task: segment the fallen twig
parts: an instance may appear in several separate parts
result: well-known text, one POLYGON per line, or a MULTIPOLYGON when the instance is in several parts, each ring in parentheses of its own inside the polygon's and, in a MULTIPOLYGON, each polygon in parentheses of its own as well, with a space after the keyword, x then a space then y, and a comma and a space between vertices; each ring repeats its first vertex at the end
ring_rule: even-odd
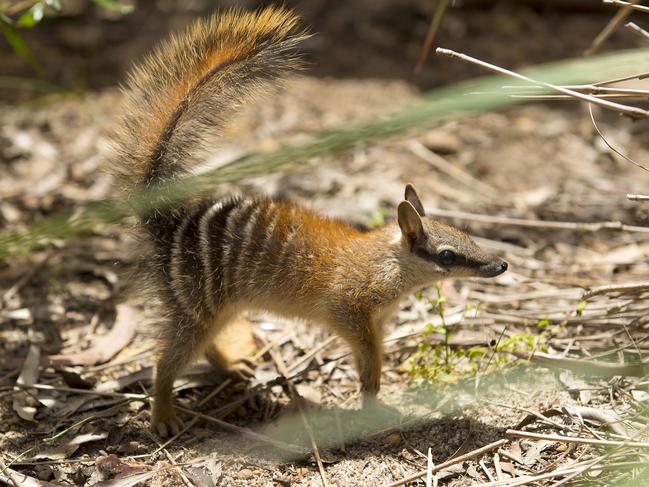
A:
POLYGON ((649 201, 649 195, 635 194, 627 194, 626 196, 628 200, 635 201, 649 201))
POLYGON ((621 151, 612 146, 604 136, 597 124, 594 117, 592 109, 592 104, 588 104, 590 118, 593 125, 596 131, 608 148, 621 157, 636 166, 648 172, 649 172, 649 168, 642 164, 635 161, 621 152, 621 151))
POLYGON ((560 442, 584 444, 596 446, 632 447, 649 448, 649 442, 626 441, 604 440, 575 437, 571 437, 559 435, 534 433, 532 432, 509 429, 504 433, 508 436, 532 439, 540 439, 550 441, 556 441, 560 442))
POLYGON ((582 300, 586 300, 597 295, 612 293, 632 293, 648 291, 649 289, 649 281, 645 281, 636 283, 620 284, 604 285, 591 288, 584 292, 581 298, 582 300))

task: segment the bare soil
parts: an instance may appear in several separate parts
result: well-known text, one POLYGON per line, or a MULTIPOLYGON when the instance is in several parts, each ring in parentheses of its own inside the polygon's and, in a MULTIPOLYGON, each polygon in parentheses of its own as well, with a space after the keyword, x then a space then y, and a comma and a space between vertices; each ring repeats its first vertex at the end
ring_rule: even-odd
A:
MULTIPOLYGON (((443 344, 440 334, 423 334, 426 323, 441 323, 433 304, 435 289, 409 298, 388 326, 381 400, 397 410, 362 414, 357 378, 344 344, 312 324, 285 322, 269 316, 248 316, 230 336, 234 356, 243 355, 256 361, 256 378, 248 383, 224 383, 200 362, 178 382, 178 404, 204 416, 169 444, 149 434, 149 398, 156 347, 151 337, 156 305, 130 292, 128 270, 138 249, 128 223, 97 228, 89 236, 53 242, 42 250, 0 264, 0 459, 17 473, 57 485, 133 485, 133 474, 147 485, 322 486, 322 470, 330 485, 384 486, 427 468, 428 454, 435 465, 506 437, 504 446, 437 473, 439 485, 478 485, 496 480, 507 486, 518 478, 539 475, 607 455, 599 464, 646 461, 645 450, 625 446, 606 450, 592 445, 507 435, 508 429, 595 439, 646 441, 647 382, 624 373, 585 373, 560 361, 552 367, 509 354, 491 353, 479 363, 479 373, 451 384, 428 383, 411 375, 407 364, 421 343, 443 344), (127 342, 110 358, 92 366, 52 365, 51 356, 90 351, 106 336, 127 342), (588 407, 622 423, 627 435, 588 414, 588 407), (18 376, 52 388, 25 390, 13 387, 18 376), (296 399, 280 372, 283 361, 302 400, 296 399), (496 357, 505 357, 495 373, 480 374, 496 357), (323 465, 319 470, 312 448, 315 443, 323 465)), ((365 228, 393 217, 406 182, 414 182, 429 210, 448 209, 446 220, 467 229, 480 243, 509 261, 511 270, 494 280, 465 280, 444 283, 445 322, 454 323, 450 346, 454 351, 475 345, 490 346, 519 334, 537 337, 552 357, 597 360, 615 365, 641 362, 647 349, 645 289, 596 294, 582 305, 584 291, 605 285, 646 280, 649 232, 612 229, 552 228, 481 222, 465 213, 523 219, 574 222, 620 221, 632 226, 645 226, 648 213, 642 203, 626 200, 626 194, 647 192, 649 176, 611 151, 595 131, 586 108, 569 101, 523 106, 453 121, 284 172, 241 183, 240 188, 287 198, 365 228), (441 156, 464 175, 462 181, 434 163, 441 156)), ((359 21, 341 7, 336 16, 322 6, 303 9, 307 18, 320 11, 333 15, 314 23, 325 31, 324 40, 313 40, 312 51, 324 53, 339 21, 377 41, 354 50, 338 49, 327 60, 328 65, 294 78, 264 102, 246 107, 207 162, 213 166, 247 151, 267 150, 306 139, 313 132, 383 115, 415 99, 422 87, 442 84, 472 73, 447 62, 431 65, 423 82, 402 74, 412 66, 427 24, 415 22, 417 34, 407 44, 381 22, 359 21), (367 64, 344 59, 344 50, 369 59, 367 64), (401 50, 378 57, 383 42, 401 50)), ((5 230, 18 230, 63 210, 82 207, 115 194, 111 184, 109 135, 121 97, 110 86, 78 96, 54 95, 19 104, 5 102, 0 111, 0 221, 5 230)), ((501 4, 493 8, 453 12, 441 31, 446 40, 476 46, 475 54, 509 66, 578 54, 610 18, 602 12, 543 11, 519 6, 515 16, 501 4)), ((595 109, 595 116, 608 141, 636 161, 649 161, 645 122, 632 122, 595 109)), ((641 482, 642 469, 634 465, 610 470, 595 468, 573 481, 605 485, 624 480, 641 482)), ((431 9, 411 6, 396 13, 425 19, 431 9)), ((537 481, 537 485, 551 485, 566 474, 537 481)), ((622 35, 610 40, 615 46, 628 40, 622 35)), ((378 6, 374 15, 385 19, 388 14, 378 6)), ((187 424, 197 416, 180 413, 187 424)))

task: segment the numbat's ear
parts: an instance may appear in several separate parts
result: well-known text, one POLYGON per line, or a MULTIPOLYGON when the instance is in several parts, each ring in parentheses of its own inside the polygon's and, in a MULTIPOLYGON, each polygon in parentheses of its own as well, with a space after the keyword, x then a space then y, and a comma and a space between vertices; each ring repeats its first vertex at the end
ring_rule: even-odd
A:
POLYGON ((402 201, 398 207, 398 221, 402 234, 407 238, 408 242, 412 244, 421 238, 424 232, 421 218, 414 206, 408 201, 402 201))
POLYGON ((423 206, 417 193, 414 187, 411 183, 408 183, 405 188, 405 200, 410 202, 420 216, 425 216, 425 212, 423 206))

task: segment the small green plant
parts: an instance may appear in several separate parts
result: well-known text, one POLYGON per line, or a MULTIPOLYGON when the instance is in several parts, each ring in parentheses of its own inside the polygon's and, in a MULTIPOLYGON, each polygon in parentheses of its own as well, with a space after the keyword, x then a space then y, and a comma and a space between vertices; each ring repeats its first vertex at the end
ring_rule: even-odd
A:
MULTIPOLYGON (((65 0, 33 0, 24 2, 9 3, 6 7, 0 6, 0 31, 15 53, 24 59, 40 77, 45 77, 45 71, 43 67, 34 56, 18 30, 32 28, 49 15, 56 14, 62 10, 65 0)), ((133 5, 121 3, 117 0, 92 0, 92 3, 104 8, 124 14, 130 13, 133 9, 133 5)))
POLYGON ((578 304, 576 310, 577 317, 578 316, 582 316, 584 310, 586 309, 587 303, 585 300, 581 300, 578 304))
POLYGON ((368 223, 368 228, 373 229, 383 226, 385 224, 388 214, 387 210, 383 208, 380 208, 374 212, 371 219, 368 223))
MULTIPOLYGON (((451 345, 451 339, 455 329, 446 323, 444 306, 447 300, 443 295, 439 286, 435 286, 436 298, 425 298, 419 293, 418 298, 427 300, 432 307, 432 311, 440 317, 441 324, 435 325, 428 323, 424 326, 421 342, 416 353, 405 364, 415 384, 453 385, 462 380, 473 378, 478 374, 487 375, 513 366, 515 361, 511 356, 499 352, 511 352, 515 351, 530 352, 546 349, 544 343, 551 331, 548 327, 552 323, 548 320, 541 320, 537 324, 542 333, 518 332, 505 337, 505 328, 494 346, 455 347, 451 345)), ((469 307, 466 311, 477 310, 479 307, 469 307)))

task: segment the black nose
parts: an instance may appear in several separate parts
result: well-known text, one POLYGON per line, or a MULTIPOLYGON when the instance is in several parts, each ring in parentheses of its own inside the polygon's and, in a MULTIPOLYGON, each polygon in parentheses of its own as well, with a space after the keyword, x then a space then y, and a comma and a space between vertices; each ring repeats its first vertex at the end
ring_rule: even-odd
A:
POLYGON ((500 265, 501 272, 505 272, 508 268, 508 263, 506 261, 502 261, 502 263, 500 265))

